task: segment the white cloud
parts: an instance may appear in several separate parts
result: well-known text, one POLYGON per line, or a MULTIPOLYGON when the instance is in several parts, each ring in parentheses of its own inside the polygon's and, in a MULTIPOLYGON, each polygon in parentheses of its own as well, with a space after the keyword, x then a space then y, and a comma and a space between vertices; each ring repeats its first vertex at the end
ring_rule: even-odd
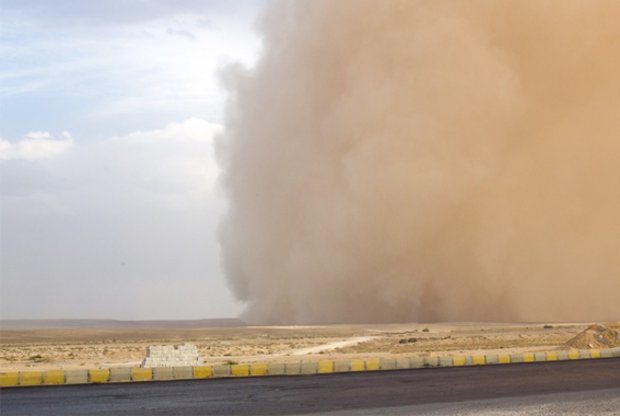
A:
POLYGON ((211 198, 219 171, 214 155, 213 139, 222 129, 221 125, 196 118, 191 118, 181 122, 169 124, 163 128, 154 130, 136 131, 126 135, 90 141, 73 141, 68 133, 63 132, 60 139, 55 139, 47 132, 31 132, 18 142, 0 141, 0 160, 29 160, 35 165, 32 169, 26 166, 7 167, 5 174, 4 205, 18 203, 22 211, 104 212, 117 212, 133 208, 148 206, 157 209, 184 210, 189 205, 203 202, 211 198), (72 152, 66 152, 72 146, 72 152))
POLYGON ((73 145, 73 140, 68 132, 62 132, 60 139, 53 138, 49 132, 34 131, 26 134, 24 138, 18 141, 13 142, 0 138, 0 160, 21 160, 32 161, 57 157, 67 152, 73 145))
POLYGON ((222 125, 215 123, 211 123, 198 118, 191 118, 181 123, 171 123, 162 129, 146 131, 137 131, 122 137, 111 139, 118 142, 126 141, 146 143, 157 141, 162 142, 173 142, 194 141, 211 142, 214 136, 222 131, 222 125))
POLYGON ((134 132, 124 136, 107 139, 89 148, 87 159, 96 164, 108 166, 109 174, 103 179, 109 181, 118 181, 117 189, 125 189, 132 188, 131 200, 143 198, 141 202, 158 203, 181 209, 184 205, 208 196, 214 189, 219 170, 214 157, 213 139, 222 129, 221 125, 196 118, 191 118, 181 123, 172 123, 161 129, 134 132))

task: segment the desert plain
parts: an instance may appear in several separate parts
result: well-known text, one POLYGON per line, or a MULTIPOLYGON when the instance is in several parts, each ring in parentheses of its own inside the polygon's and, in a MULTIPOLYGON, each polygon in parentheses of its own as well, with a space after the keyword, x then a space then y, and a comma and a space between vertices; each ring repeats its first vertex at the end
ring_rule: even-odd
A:
POLYGON ((575 348, 599 348, 608 346, 602 342, 602 333, 612 334, 610 344, 619 344, 620 322, 607 322, 593 327, 591 323, 428 323, 351 325, 261 326, 249 326, 234 320, 208 320, 204 321, 61 321, 41 322, 4 321, 0 330, 0 371, 17 370, 100 368, 139 366, 149 345, 175 345, 185 343, 195 344, 206 364, 225 364, 259 362, 283 362, 307 359, 339 359, 410 356, 435 356, 470 353, 504 353, 545 351, 575 348))

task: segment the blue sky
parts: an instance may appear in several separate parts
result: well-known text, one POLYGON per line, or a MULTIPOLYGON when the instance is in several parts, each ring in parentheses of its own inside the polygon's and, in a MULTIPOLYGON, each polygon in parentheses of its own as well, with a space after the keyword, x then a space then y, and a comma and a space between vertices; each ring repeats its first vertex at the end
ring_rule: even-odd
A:
POLYGON ((105 2, 26 0, 0 0, 0 208, 1 318, 95 318, 150 319, 234 316, 243 308, 229 293, 218 263, 217 224, 226 207, 217 183, 218 171, 213 152, 213 140, 223 128, 226 94, 219 81, 229 65, 240 64, 250 68, 260 54, 260 40, 253 29, 263 1, 237 1, 109 0, 105 2))

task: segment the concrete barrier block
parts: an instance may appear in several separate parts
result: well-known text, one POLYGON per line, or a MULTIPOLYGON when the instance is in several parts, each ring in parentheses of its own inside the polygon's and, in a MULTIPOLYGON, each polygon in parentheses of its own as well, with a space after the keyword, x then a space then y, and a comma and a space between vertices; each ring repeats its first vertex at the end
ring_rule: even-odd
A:
POLYGON ((446 367, 452 366, 453 364, 452 357, 450 356, 443 356, 439 357, 439 366, 446 367))
POLYGON ((484 355, 475 355, 471 356, 471 365, 484 365, 487 363, 484 355))
POLYGON ((43 375, 43 384, 50 385, 65 384, 65 372, 62 370, 46 370, 43 375))
POLYGON ((484 356, 485 359, 485 363, 491 365, 499 364, 499 356, 495 354, 489 354, 484 356))
POLYGON ((152 368, 147 368, 133 367, 135 368, 131 368, 131 380, 134 381, 145 381, 152 380, 153 378, 153 373, 152 368))
POLYGON ((531 353, 527 352, 522 354, 523 356, 523 362, 533 362, 535 361, 535 357, 534 353, 531 353))
POLYGON ((380 369, 383 370, 391 370, 396 369, 396 360, 394 359, 382 358, 380 361, 380 369))
POLYGON ((456 355, 452 357, 452 364, 455 366, 462 366, 467 365, 471 363, 471 357, 460 355, 456 355))
POLYGON ((320 360, 318 363, 318 373, 330 373, 334 372, 334 362, 331 360, 320 360))
POLYGON ((590 357, 594 359, 599 358, 601 358, 601 351, 598 349, 591 349, 590 352, 590 357))
POLYGON ((111 368, 110 371, 110 379, 109 377, 110 382, 123 382, 130 381, 131 379, 131 372, 130 368, 111 368))
POLYGON ((351 371, 363 371, 367 368, 365 368, 365 363, 363 360, 355 359, 353 360, 351 360, 351 371))
POLYGON ((173 379, 185 379, 183 380, 191 379, 193 378, 193 374, 192 367, 187 366, 184 366, 180 367, 173 367, 173 379))
POLYGON ((3 371, 5 372, 0 372, 0 387, 2 387, 17 386, 19 382, 19 372, 15 371, 3 371))
POLYGON ((372 371, 379 370, 381 365, 380 359, 376 358, 370 358, 365 361, 365 367, 367 371, 372 371))
POLYGON ((568 351, 555 351, 557 360, 568 360, 568 351))
POLYGON ((212 372, 214 377, 226 377, 231 375, 231 366, 229 365, 215 365, 210 368, 212 368, 212 372))
POLYGON ((545 357, 547 361, 557 361, 558 359, 557 353, 554 351, 549 351, 545 353, 545 357))
POLYGON ((200 357, 197 347, 192 344, 183 344, 181 345, 157 345, 147 347, 147 351, 145 359, 142 362, 142 367, 146 368, 167 367, 188 367, 201 365, 203 361, 200 357))
POLYGON ((396 369, 407 369, 411 368, 411 363, 409 358, 407 357, 399 357, 395 359, 395 363, 396 369))
POLYGON ((42 384, 42 372, 40 371, 21 371, 20 374, 20 385, 35 385, 42 384))
POLYGON ((590 351, 588 350, 579 350, 579 358, 583 359, 587 359, 590 358, 590 351))
POLYGON ((538 362, 547 360, 547 356, 545 352, 535 352, 534 355, 534 361, 538 362))
MULTIPOLYGON (((334 372, 347 372, 352 371, 351 366, 351 361, 345 360, 336 360, 334 363, 334 372)), ((363 366, 363 361, 362 364, 363 366)))
POLYGON ((415 356, 413 357, 409 357, 409 362, 410 368, 420 368, 424 367, 424 361, 423 357, 419 357, 415 356))
POLYGON ((569 350, 567 354, 568 358, 568 359, 573 360, 578 359, 580 358, 580 354, 578 350, 569 350))
POLYGON ((249 376, 249 365, 245 364, 236 364, 230 366, 231 368, 231 375, 236 376, 249 376))
POLYGON ((510 354, 510 361, 513 363, 520 363, 524 362, 524 360, 523 353, 513 353, 515 354, 510 354))
POLYGON ((65 384, 88 384, 88 372, 85 368, 84 370, 65 370, 65 384))
POLYGON ((440 366, 440 364, 439 357, 433 356, 423 357, 424 365, 424 367, 435 367, 440 366))
POLYGON ((501 364, 506 364, 511 363, 511 355, 509 354, 498 354, 498 363, 501 364))
POLYGON ((318 370, 318 367, 317 362, 313 361, 303 361, 301 364, 301 371, 300 369, 301 374, 316 374, 318 370))
POLYGON ((612 348, 608 348, 600 350, 601 358, 610 358, 614 357, 612 348))
POLYGON ((285 373, 285 367, 284 363, 268 363, 267 366, 267 371, 269 375, 284 375, 285 373))
POLYGON ((211 366, 195 366, 193 367, 192 368, 192 372, 193 378, 199 379, 208 378, 213 376, 213 372, 211 366))
POLYGON ((301 363, 299 362, 289 362, 285 364, 285 374, 288 375, 296 375, 301 374, 301 363))
POLYGON ((608 351, 610 356, 613 357, 620 357, 620 347, 615 347, 613 348, 609 348, 608 351))
POLYGON ((92 370, 88 370, 88 379, 90 383, 104 383, 109 381, 109 377, 110 371, 107 369, 90 369, 92 370))
POLYGON ((172 380, 173 378, 173 367, 155 367, 153 368, 152 369, 152 379, 155 380, 172 380))
POLYGON ((267 375, 268 373, 268 368, 266 363, 252 363, 250 366, 250 375, 255 376, 260 376, 267 375))

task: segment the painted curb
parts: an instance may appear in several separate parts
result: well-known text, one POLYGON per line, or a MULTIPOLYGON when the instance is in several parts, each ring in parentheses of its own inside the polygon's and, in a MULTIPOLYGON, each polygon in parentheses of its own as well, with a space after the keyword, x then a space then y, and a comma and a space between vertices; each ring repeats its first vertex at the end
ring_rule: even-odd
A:
POLYGON ((44 386, 66 384, 88 384, 169 380, 203 379, 233 377, 254 377, 284 375, 306 375, 340 373, 363 371, 384 371, 438 367, 497 365, 513 363, 522 363, 611 358, 620 357, 620 347, 605 349, 573 350, 527 352, 515 354, 488 354, 440 356, 384 358, 366 358, 368 359, 303 361, 280 363, 256 363, 189 367, 125 368, 96 369, 82 370, 10 371, 0 372, 0 388, 10 388, 25 386, 44 386))

